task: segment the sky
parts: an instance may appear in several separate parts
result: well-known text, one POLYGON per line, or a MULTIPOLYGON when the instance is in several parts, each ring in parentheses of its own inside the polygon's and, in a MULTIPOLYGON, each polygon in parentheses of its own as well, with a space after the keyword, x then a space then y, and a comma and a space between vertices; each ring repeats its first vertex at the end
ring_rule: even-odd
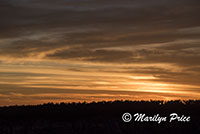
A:
POLYGON ((199 15, 200 9, 200 0, 90 0, 0 0, 0 105, 28 105, 45 103, 50 102, 81 102, 121 100, 161 100, 184 99, 200 99, 200 19, 199 15))

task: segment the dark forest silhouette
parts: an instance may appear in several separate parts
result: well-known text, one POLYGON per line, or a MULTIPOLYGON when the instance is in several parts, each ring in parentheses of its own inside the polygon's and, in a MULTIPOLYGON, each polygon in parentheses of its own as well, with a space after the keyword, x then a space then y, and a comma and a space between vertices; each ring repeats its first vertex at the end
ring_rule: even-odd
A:
POLYGON ((166 101, 168 102, 160 101, 116 101, 110 102, 101 101, 103 102, 81 103, 58 103, 60 104, 49 103, 41 105, 31 106, 18 106, 0 107, 0 134, 112 134, 138 134, 142 133, 163 134, 168 134, 172 133, 177 134, 200 134, 200 100, 195 100, 183 101, 178 100, 174 101, 166 101), (159 114, 163 116, 169 116, 170 113, 176 113, 182 115, 186 115, 191 117, 191 122, 179 122, 175 121, 171 123, 167 122, 162 122, 159 124, 156 122, 136 122, 132 121, 128 123, 123 122, 122 118, 122 114, 126 112, 133 113, 144 113, 147 115, 152 115, 159 114))

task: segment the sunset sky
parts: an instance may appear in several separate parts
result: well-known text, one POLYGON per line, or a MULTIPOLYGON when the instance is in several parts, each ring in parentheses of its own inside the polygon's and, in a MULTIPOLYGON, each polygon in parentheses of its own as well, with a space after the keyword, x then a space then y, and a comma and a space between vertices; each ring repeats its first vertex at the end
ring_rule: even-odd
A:
POLYGON ((33 104, 37 104, 49 102, 68 102, 114 100, 128 99, 133 100, 147 100, 196 99, 200 99, 200 0, 0 0, 0 105, 33 104))

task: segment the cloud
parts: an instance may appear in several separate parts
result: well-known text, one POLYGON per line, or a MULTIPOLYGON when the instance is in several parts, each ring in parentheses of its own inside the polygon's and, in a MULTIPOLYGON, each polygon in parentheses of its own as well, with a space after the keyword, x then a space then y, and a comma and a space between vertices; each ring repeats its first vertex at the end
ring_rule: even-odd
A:
MULTIPOLYGON (((195 40, 198 40, 199 35, 198 30, 200 20, 198 16, 199 5, 199 1, 195 0, 190 1, 182 0, 178 2, 164 0, 160 1, 156 0, 151 1, 141 0, 136 0, 132 1, 128 0, 122 3, 121 1, 93 1, 89 0, 83 1, 77 1, 67 0, 55 2, 56 1, 46 1, 32 0, 20 1, 11 0, 7 1, 3 0, 1 3, 1 17, 3 21, 0 22, 0 28, 1 32, 0 36, 1 40, 0 45, 0 57, 17 58, 32 58, 65 59, 76 58, 89 61, 99 62, 139 62, 145 61, 160 62, 175 62, 179 63, 185 62, 180 60, 181 57, 173 58, 177 52, 170 52, 169 49, 177 49, 178 52, 183 46, 189 48, 198 48, 198 42, 194 43, 195 40), (126 52, 120 50, 116 51, 112 50, 102 50, 102 48, 119 47, 124 48, 124 46, 132 46, 132 53, 128 51, 126 52), (146 52, 152 53, 151 46, 151 44, 157 44, 161 43, 162 47, 152 50, 163 54, 164 55, 148 54, 146 52), (166 43, 184 39, 192 41, 181 44, 179 43, 164 45, 162 43, 166 43), (143 48, 139 51, 134 49, 137 47, 146 44, 150 44, 147 51, 143 48), (139 54, 145 60, 136 58, 139 54), (159 56, 167 58, 159 60, 159 56), (144 58, 147 54, 149 58, 144 58), (179 61, 172 61, 176 59, 179 61), (70 48, 69 50, 65 48, 70 48)), ((191 64, 190 59, 199 58, 191 50, 187 50, 191 52, 190 56, 183 54, 188 61, 188 64, 191 64)), ((192 64, 195 64, 196 60, 193 60, 192 64)))
MULTIPOLYGON (((116 83, 125 82, 130 82, 130 76, 139 76, 143 77, 151 76, 157 78, 146 82, 153 82, 186 85, 190 85, 191 92, 199 92, 198 88, 192 88, 192 86, 199 86, 200 73, 199 69, 200 49, 199 41, 200 34, 199 30, 200 24, 199 12, 200 8, 200 0, 181 0, 177 1, 171 0, 124 0, 123 2, 119 0, 64 0, 60 1, 50 0, 0 0, 0 65, 1 93, 9 93, 13 92, 20 93, 31 93, 35 92, 42 93, 53 93, 57 92, 64 93, 80 93, 85 92, 89 94, 93 94, 93 92, 85 89, 101 89, 102 91, 93 90, 96 93, 118 94, 117 92, 103 91, 108 88, 115 90, 115 84, 112 83, 114 79, 116 83), (41 89, 41 87, 30 88, 30 86, 57 86, 61 88, 65 86, 71 89, 63 92, 59 89, 41 89), (68 78, 79 79, 76 85, 68 78), (74 89, 79 85, 83 86, 82 89, 74 89), (52 82, 53 83, 46 83, 43 78, 52 82), (97 81, 100 81, 98 85, 93 84, 97 81), (101 83, 110 83, 104 85, 101 83), (9 85, 10 82, 14 83, 9 85), (64 74, 65 76, 59 74, 64 74)), ((122 89, 126 89, 128 85, 117 85, 122 89)))

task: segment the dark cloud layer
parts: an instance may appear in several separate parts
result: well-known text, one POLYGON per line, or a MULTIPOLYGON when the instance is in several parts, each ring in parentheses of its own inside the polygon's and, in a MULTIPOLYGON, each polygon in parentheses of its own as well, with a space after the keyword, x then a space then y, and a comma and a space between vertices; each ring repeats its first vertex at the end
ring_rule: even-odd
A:
POLYGON ((64 59, 75 58, 92 61, 111 62, 138 62, 134 60, 134 54, 136 53, 144 57, 140 62, 152 61, 153 62, 174 62, 183 64, 186 61, 180 61, 181 57, 187 58, 186 64, 198 64, 196 59, 199 59, 199 39, 200 31, 188 33, 188 31, 183 29, 192 28, 192 31, 199 28, 200 21, 198 13, 200 9, 200 4, 198 0, 182 0, 178 1, 166 0, 153 0, 149 1, 145 0, 140 0, 112 1, 93 0, 75 1, 71 0, 57 1, 23 0, 19 1, 13 0, 2 0, 0 3, 0 14, 1 18, 0 25, 0 37, 2 41, 0 45, 0 56, 16 57, 18 58, 34 56, 46 51, 55 50, 63 47, 70 46, 70 49, 55 51, 43 57, 44 58, 56 58, 64 59), (185 43, 175 43, 171 45, 165 45, 155 48, 157 53, 151 54, 152 50, 145 50, 145 47, 140 50, 134 50, 134 47, 142 44, 146 44, 165 43, 177 40, 198 40, 196 43, 191 42, 185 43), (132 46, 132 53, 120 50, 116 51, 112 50, 97 50, 103 48, 115 47, 117 46, 121 47, 126 46, 132 46), (177 53, 183 49, 181 46, 193 49, 198 49, 196 52, 188 50, 175 58, 177 53), (175 50, 172 52, 170 51, 170 47, 175 50), (160 61, 158 57, 164 57, 160 59, 160 61), (177 32, 182 30, 182 32, 177 32))

